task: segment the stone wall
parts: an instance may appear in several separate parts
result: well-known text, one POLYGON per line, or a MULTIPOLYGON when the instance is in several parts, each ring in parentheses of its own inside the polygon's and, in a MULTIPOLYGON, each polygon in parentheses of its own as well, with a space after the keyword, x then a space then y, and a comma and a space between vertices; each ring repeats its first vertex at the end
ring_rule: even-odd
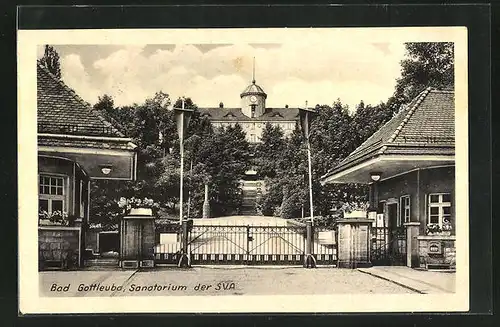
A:
POLYGON ((419 259, 419 264, 421 268, 431 269, 434 266, 445 266, 455 270, 456 265, 455 258, 456 254, 455 241, 455 236, 435 235, 429 235, 425 236, 423 235, 417 237, 419 245, 418 249, 419 259))
POLYGON ((38 234, 39 232, 39 268, 42 270, 50 267, 65 268, 71 268, 79 266, 80 244, 81 228, 61 227, 39 227, 38 234))

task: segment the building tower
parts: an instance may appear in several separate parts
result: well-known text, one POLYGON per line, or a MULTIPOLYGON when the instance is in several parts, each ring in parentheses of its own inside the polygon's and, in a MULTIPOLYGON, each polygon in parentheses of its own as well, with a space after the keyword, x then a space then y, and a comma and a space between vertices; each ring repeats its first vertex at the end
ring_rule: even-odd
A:
POLYGON ((260 86, 256 84, 255 77, 255 57, 254 59, 253 70, 252 83, 240 94, 241 102, 242 113, 249 117, 253 118, 262 116, 264 114, 266 107, 265 102, 267 95, 264 91, 260 86))

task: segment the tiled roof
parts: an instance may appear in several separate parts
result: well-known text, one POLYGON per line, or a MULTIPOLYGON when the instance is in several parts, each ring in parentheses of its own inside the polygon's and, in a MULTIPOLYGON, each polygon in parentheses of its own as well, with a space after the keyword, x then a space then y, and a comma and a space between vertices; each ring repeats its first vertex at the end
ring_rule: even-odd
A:
POLYGON ((125 142, 127 141, 113 139, 107 140, 99 140, 80 138, 68 138, 45 135, 38 135, 38 146, 66 147, 87 148, 103 149, 122 150, 134 150, 137 146, 131 142, 125 142))
POLYGON ((46 68, 37 63, 37 124, 39 133, 92 136, 123 137, 124 135, 118 131, 115 127, 103 118, 97 111, 93 110, 90 105, 82 99, 71 89, 61 81, 51 74, 46 68))
POLYGON ((267 95, 264 91, 259 85, 255 84, 255 80, 253 80, 251 84, 240 94, 240 97, 242 97, 246 95, 263 95, 266 99, 267 95))
POLYGON ((379 155, 387 154, 426 155, 453 155, 455 143, 455 128, 454 119, 455 115, 454 96, 454 90, 439 90, 432 88, 427 88, 383 126, 378 130, 330 172, 326 176, 336 173, 379 155))
POLYGON ((264 114, 261 116, 253 118, 247 116, 242 112, 241 108, 224 108, 216 107, 214 108, 201 108, 199 109, 201 117, 205 116, 209 119, 213 121, 284 121, 292 121, 299 120, 299 108, 266 108, 264 114))

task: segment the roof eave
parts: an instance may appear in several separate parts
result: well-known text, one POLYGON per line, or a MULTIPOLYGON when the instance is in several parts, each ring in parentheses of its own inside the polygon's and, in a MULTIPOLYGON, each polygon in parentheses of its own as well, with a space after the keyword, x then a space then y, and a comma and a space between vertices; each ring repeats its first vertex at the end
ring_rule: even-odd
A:
POLYGON ((444 154, 440 155, 432 154, 405 155, 393 154, 380 154, 366 159, 348 167, 337 168, 321 177, 320 181, 322 185, 333 183, 343 184, 348 183, 355 183, 368 184, 372 182, 370 178, 370 172, 375 171, 382 171, 384 180, 410 171, 414 169, 434 167, 441 166, 454 165, 455 161, 455 154, 444 154))

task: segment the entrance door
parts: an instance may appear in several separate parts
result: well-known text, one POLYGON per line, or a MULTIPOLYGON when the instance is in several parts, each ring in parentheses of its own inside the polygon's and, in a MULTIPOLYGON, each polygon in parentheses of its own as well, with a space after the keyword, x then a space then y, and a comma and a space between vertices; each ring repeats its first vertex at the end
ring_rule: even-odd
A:
POLYGON ((111 252, 118 253, 119 251, 119 233, 117 232, 103 232, 99 233, 99 250, 101 254, 101 255, 106 253, 108 254, 111 252))
POLYGON ((398 219, 398 203, 392 203, 387 205, 388 212, 389 230, 389 243, 388 252, 391 265, 405 265, 406 249, 406 238, 404 226, 400 226, 398 219))
POLYGON ((398 212, 396 203, 392 204, 388 204, 387 206, 388 214, 388 225, 390 233, 389 234, 389 253, 393 254, 395 250, 395 248, 394 241, 397 235, 397 228, 398 230, 397 221, 397 214, 398 212))

